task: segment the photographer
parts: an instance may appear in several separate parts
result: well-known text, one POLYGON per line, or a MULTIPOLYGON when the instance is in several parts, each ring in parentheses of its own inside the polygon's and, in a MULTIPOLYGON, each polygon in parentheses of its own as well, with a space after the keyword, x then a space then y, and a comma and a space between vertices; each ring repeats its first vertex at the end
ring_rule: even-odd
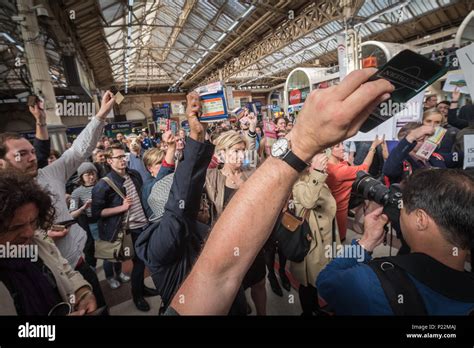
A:
POLYGON ((384 237, 384 226, 389 219, 382 212, 382 208, 377 208, 366 216, 365 221, 364 236, 358 241, 354 240, 352 246, 364 249, 364 259, 359 261, 356 257, 338 257, 332 260, 320 274, 316 282, 321 296, 338 315, 466 315, 474 310, 474 280, 469 273, 464 272, 464 264, 470 245, 474 223, 474 178, 465 172, 453 169, 421 170, 409 178, 403 190, 403 206, 400 217, 400 223, 403 235, 412 250, 412 254, 378 259, 368 262, 374 249, 381 244, 384 237))

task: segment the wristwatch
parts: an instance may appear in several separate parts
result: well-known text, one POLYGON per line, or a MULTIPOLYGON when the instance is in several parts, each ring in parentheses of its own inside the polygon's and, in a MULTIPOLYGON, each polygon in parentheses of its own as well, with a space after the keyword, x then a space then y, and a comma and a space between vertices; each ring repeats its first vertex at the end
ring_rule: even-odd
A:
POLYGON ((271 152, 272 157, 279 158, 285 162, 298 172, 302 172, 304 170, 308 167, 308 163, 305 162, 295 155, 291 150, 291 146, 290 141, 286 138, 280 138, 272 145, 271 152))

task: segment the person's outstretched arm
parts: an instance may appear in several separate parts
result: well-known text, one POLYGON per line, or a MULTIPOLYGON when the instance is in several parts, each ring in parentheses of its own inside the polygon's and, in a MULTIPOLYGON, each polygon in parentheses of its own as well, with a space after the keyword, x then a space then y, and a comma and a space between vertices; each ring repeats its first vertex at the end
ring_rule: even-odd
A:
POLYGON ((38 166, 38 168, 42 168, 48 165, 48 159, 50 152, 50 143, 49 136, 47 128, 46 120, 46 116, 43 105, 43 102, 38 101, 34 106, 29 106, 29 110, 35 119, 36 123, 36 127, 35 138, 33 142, 33 145, 36 151, 38 166))
POLYGON ((204 142, 206 125, 200 123, 197 116, 200 111, 199 96, 195 93, 190 93, 187 97, 188 103, 187 116, 191 131, 184 150, 184 159, 176 170, 164 213, 157 231, 151 235, 146 247, 139 250, 139 255, 150 267, 174 262, 177 258, 181 257, 182 244, 187 241, 186 236, 186 221, 195 221, 200 207, 201 195, 204 185, 207 168, 214 152, 214 146, 208 142, 204 142))
POLYGON ((82 162, 83 163, 90 156, 100 138, 101 137, 106 118, 115 103, 114 95, 109 91, 107 91, 102 98, 102 103, 98 113, 91 120, 74 142, 71 148, 65 151, 59 159, 43 169, 43 173, 49 178, 54 178, 62 180, 65 182, 72 176, 82 162))
MULTIPOLYGON (((269 158, 235 194, 214 227, 202 252, 190 274, 175 295, 171 305, 176 312, 182 315, 225 315, 229 310, 244 276, 268 237, 291 188, 298 177, 298 173, 286 163, 278 159, 269 158), (264 216, 254 213, 263 205, 266 209, 264 216)), ((294 128, 287 136, 292 142, 292 150, 298 157, 307 162, 317 153, 349 137, 355 135, 370 113, 376 106, 390 97, 389 93, 393 92, 393 86, 385 80, 366 82, 375 72, 375 68, 352 72, 340 85, 323 90, 313 91, 307 99, 294 128)))

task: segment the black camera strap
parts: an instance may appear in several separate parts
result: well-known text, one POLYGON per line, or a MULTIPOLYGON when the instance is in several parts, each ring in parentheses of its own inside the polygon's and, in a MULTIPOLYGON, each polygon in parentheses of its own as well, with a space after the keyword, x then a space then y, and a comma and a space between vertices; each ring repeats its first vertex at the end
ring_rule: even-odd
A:
POLYGON ((385 258, 379 258, 371 260, 368 264, 376 274, 380 282, 394 315, 400 316, 413 315, 423 316, 427 315, 425 304, 414 284, 405 271, 390 261, 390 257, 385 258))
POLYGON ((457 271, 448 267, 427 255, 422 253, 411 253, 411 254, 382 258, 373 259, 367 264, 373 269, 380 281, 392 309, 395 315, 426 315, 426 309, 423 301, 415 285, 408 275, 409 274, 432 290, 446 297, 457 301, 469 303, 474 303, 474 275, 469 272, 463 272, 457 271))

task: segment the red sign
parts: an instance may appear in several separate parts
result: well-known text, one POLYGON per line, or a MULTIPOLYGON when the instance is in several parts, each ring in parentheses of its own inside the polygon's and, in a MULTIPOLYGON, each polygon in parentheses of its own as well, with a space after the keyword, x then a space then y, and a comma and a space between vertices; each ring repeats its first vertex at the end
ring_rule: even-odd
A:
POLYGON ((291 91, 289 97, 289 101, 290 105, 293 105, 301 103, 302 98, 302 94, 300 90, 299 89, 295 89, 291 91))

